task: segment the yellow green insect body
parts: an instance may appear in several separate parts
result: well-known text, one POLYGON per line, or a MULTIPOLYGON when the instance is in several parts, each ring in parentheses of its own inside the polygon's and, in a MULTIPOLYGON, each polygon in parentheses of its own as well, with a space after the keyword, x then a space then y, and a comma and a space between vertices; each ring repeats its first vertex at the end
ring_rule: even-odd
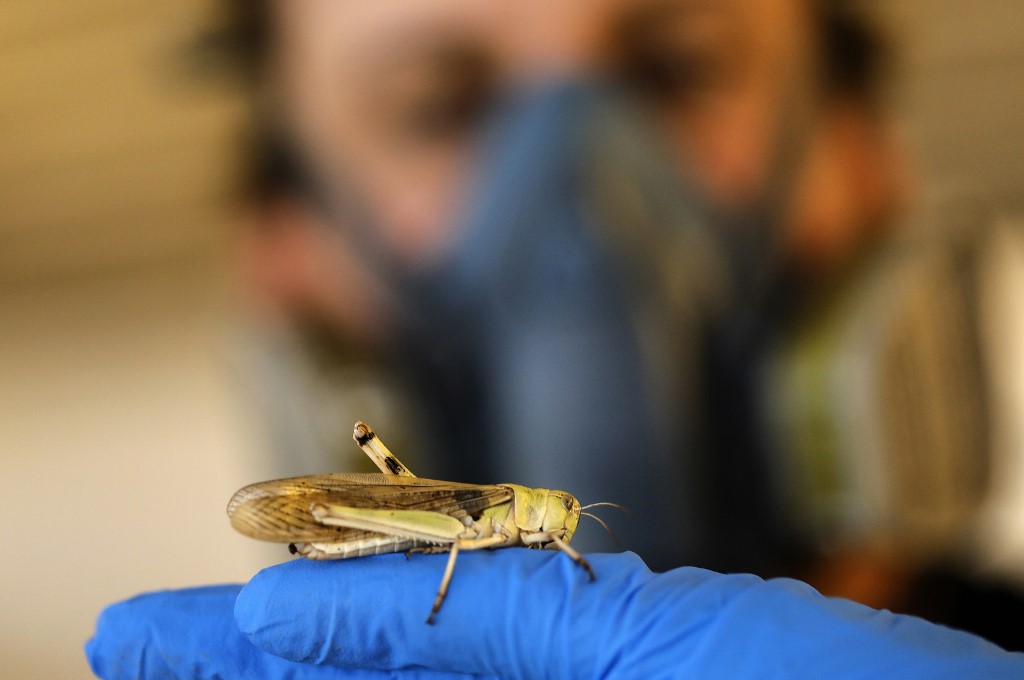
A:
POLYGON ((474 485, 417 478, 383 445, 369 427, 361 422, 355 425, 354 439, 381 470, 380 474, 335 473, 270 481, 246 486, 234 495, 226 508, 234 529, 252 538, 288 543, 291 551, 310 559, 342 559, 396 552, 450 552, 450 556, 428 624, 443 603, 459 551, 519 546, 561 549, 595 578, 586 560, 569 545, 583 510, 575 497, 565 492, 510 484, 474 485))

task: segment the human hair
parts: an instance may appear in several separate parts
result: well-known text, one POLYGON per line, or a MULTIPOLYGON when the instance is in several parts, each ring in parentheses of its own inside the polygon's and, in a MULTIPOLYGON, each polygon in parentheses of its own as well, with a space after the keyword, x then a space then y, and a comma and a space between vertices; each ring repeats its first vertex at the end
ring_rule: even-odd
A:
POLYGON ((834 100, 847 100, 872 108, 880 107, 884 96, 889 67, 892 62, 892 48, 886 35, 872 15, 863 7, 863 3, 852 0, 814 0, 812 8, 815 18, 819 60, 820 85, 826 98, 834 100))
POLYGON ((269 0, 220 0, 216 6, 216 15, 191 44, 192 60, 201 74, 228 75, 248 87, 256 86, 265 75, 273 44, 273 17, 269 0))

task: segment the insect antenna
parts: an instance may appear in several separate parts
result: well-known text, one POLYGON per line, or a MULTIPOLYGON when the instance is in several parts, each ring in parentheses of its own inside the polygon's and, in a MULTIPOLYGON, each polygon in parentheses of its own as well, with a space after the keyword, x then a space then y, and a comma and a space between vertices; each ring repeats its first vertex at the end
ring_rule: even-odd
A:
POLYGON ((623 512, 630 517, 633 517, 633 513, 626 507, 612 502, 596 502, 581 507, 581 510, 587 510, 596 507, 613 507, 623 512))
POLYGON ((600 518, 594 514, 583 511, 580 512, 581 516, 585 516, 589 517, 593 519, 600 524, 614 541, 617 545, 621 545, 621 541, 619 540, 617 536, 605 522, 600 518))

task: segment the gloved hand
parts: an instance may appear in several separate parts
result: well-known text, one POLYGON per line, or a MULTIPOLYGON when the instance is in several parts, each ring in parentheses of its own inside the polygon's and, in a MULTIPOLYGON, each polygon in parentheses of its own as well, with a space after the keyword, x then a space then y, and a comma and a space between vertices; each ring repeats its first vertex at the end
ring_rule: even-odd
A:
POLYGON ((765 581, 750 575, 722 575, 691 567, 653 575, 634 554, 590 555, 598 580, 593 583, 564 555, 548 551, 502 550, 460 555, 448 597, 433 627, 424 623, 443 570, 445 557, 392 555, 338 562, 294 561, 262 571, 241 591, 234 605, 235 630, 226 609, 234 591, 224 588, 152 594, 106 610, 87 649, 94 670, 108 677, 151 677, 156 660, 181 677, 367 677, 344 669, 405 669, 536 678, 776 677, 797 678, 899 677, 906 678, 1024 677, 1024 655, 1008 653, 976 637, 910 617, 877 611, 848 601, 825 598, 805 584, 785 579, 765 581), (120 657, 129 660, 120 676, 112 664, 120 657))
MULTIPOLYGON (((242 589, 242 585, 220 585, 179 590, 148 593, 108 607, 98 619, 95 636, 86 644, 86 655, 94 673, 105 680, 122 679, 159 679, 278 680, 332 679, 379 680, 395 677, 394 673, 361 670, 341 671, 336 668, 295 662, 261 651, 240 633, 233 614, 236 598, 242 589)), ((402 671, 402 680, 437 680, 466 676, 426 671, 402 671)))

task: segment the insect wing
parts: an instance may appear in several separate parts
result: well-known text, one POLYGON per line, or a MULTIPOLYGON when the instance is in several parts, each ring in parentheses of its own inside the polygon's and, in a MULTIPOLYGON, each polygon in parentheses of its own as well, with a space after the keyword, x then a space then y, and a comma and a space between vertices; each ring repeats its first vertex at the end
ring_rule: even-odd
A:
POLYGON ((236 493, 229 503, 227 511, 233 527, 241 533, 256 539, 279 542, 344 542, 372 536, 375 532, 325 525, 316 521, 309 510, 313 503, 330 504, 359 508, 432 511, 456 517, 477 516, 485 509, 511 502, 513 492, 504 486, 484 486, 380 474, 340 473, 291 478, 259 483, 245 487, 236 493))

